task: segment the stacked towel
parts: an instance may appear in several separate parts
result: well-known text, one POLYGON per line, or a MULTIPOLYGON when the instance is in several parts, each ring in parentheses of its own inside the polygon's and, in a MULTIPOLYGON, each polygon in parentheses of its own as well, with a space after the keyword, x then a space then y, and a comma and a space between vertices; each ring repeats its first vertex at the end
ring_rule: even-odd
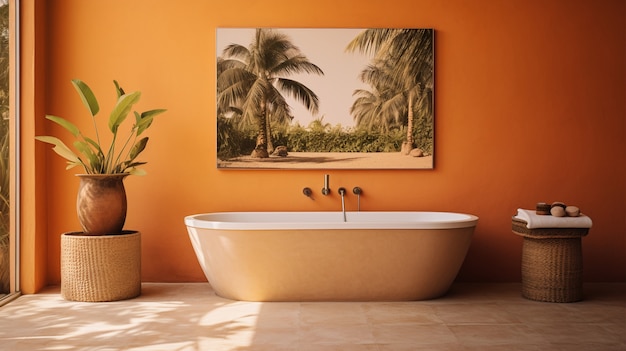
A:
POLYGON ((582 214, 577 217, 556 217, 547 215, 537 215, 535 210, 518 209, 518 212, 515 218, 526 222, 527 229, 546 228, 591 228, 592 224, 590 217, 582 214))

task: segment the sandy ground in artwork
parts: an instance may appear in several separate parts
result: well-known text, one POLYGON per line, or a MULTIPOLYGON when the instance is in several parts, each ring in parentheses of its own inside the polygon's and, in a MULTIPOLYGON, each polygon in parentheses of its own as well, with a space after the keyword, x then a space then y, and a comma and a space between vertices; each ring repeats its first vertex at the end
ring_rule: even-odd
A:
POLYGON ((399 152, 387 153, 383 152, 373 153, 316 152, 312 153, 302 152, 289 152, 288 156, 284 157, 272 156, 266 159, 253 158, 249 156, 244 156, 228 160, 218 160, 218 168, 254 168, 277 169, 308 169, 312 168, 323 169, 429 169, 433 167, 433 160, 432 156, 420 157, 414 157, 400 154, 399 152))

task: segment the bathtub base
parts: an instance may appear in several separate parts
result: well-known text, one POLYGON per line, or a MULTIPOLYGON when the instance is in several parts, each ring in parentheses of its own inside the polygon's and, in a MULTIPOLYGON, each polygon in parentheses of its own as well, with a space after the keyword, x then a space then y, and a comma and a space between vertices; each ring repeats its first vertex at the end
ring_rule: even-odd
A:
POLYGON ((463 262, 469 247, 474 228, 404 230, 400 229, 350 230, 229 230, 201 229, 188 227, 189 235, 200 264, 210 284, 218 295, 227 299, 250 301, 400 301, 433 299, 444 295, 449 289, 463 262))

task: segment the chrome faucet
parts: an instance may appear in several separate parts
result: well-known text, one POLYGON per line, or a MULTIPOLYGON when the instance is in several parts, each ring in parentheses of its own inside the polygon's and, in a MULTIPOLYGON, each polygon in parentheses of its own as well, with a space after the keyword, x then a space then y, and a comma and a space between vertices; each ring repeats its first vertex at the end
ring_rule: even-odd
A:
POLYGON ((338 190, 339 195, 340 193, 341 199, 341 203, 342 207, 343 217, 344 222, 347 222, 345 206, 345 201, 344 197, 346 193, 346 189, 344 187, 340 187, 338 190))
POLYGON ((329 174, 325 174, 324 177, 324 186, 321 191, 323 195, 328 195, 330 194, 329 181, 329 174))

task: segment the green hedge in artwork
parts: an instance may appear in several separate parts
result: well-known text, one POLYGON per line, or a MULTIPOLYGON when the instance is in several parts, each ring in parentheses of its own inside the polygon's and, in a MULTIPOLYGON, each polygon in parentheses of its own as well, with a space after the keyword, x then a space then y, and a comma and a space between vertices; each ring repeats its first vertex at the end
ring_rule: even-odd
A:
MULTIPOLYGON (((271 138, 274 147, 281 145, 286 146, 289 152, 399 152, 402 144, 406 137, 406 130, 402 128, 397 128, 384 132, 361 129, 343 128, 338 125, 334 127, 313 128, 296 125, 294 126, 272 126, 271 138)), ((256 145, 256 131, 251 128, 241 130, 236 128, 228 118, 218 118, 218 158, 225 159, 250 154, 256 145)), ((432 127, 431 129, 418 131, 414 135, 417 146, 428 153, 432 153, 432 127)))
POLYGON ((287 146, 288 150, 294 152, 390 152, 399 151, 404 137, 404 132, 399 130, 392 131, 384 134, 377 132, 367 131, 362 129, 358 130, 345 130, 338 127, 328 130, 323 131, 317 130, 310 130, 300 127, 295 127, 286 132, 278 135, 274 143, 287 146))

